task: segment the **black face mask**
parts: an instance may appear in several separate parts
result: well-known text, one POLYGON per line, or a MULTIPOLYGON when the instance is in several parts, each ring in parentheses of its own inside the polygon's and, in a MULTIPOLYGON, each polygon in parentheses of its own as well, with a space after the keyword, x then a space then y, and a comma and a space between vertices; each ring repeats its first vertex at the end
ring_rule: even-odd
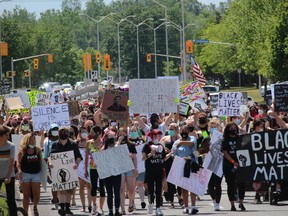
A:
POLYGON ((106 142, 108 146, 109 145, 114 145, 115 143, 115 138, 108 138, 106 142))
POLYGON ((59 134, 59 138, 60 140, 64 140, 68 139, 68 133, 64 133, 66 134, 59 134))
POLYGON ((204 118, 202 117, 200 118, 199 119, 199 124, 204 124, 208 121, 207 120, 204 116, 204 118))
POLYGON ((236 135, 237 134, 237 130, 229 130, 231 136, 232 135, 236 135))
POLYGON ((188 128, 189 132, 193 132, 195 128, 194 126, 189 126, 188 128))
POLYGON ((188 133, 184 132, 179 134, 181 135, 181 136, 183 140, 187 140, 188 138, 188 133))
POLYGON ((153 129, 157 129, 159 125, 158 122, 158 120, 155 120, 151 121, 151 124, 153 129))

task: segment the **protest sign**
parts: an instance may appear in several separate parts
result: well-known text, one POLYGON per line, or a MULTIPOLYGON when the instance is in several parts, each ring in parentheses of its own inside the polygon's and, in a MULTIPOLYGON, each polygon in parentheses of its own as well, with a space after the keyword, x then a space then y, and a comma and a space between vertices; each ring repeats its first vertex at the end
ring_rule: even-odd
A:
POLYGON ((177 112, 177 106, 179 102, 179 97, 178 78, 173 77, 169 78, 162 79, 164 78, 158 79, 130 79, 129 84, 129 103, 130 113, 162 113, 177 112))
POLYGON ((46 191, 47 189, 47 184, 48 170, 48 166, 45 160, 41 157, 41 184, 44 190, 46 191))
POLYGON ((93 159, 97 165, 97 169, 99 176, 100 179, 103 179, 113 175, 118 175, 134 169, 134 167, 127 145, 125 144, 126 145, 122 145, 99 152, 94 153, 92 154, 93 158, 93 159))
MULTIPOLYGON (((83 161, 82 159, 78 166, 78 177, 89 183, 90 183, 90 180, 89 175, 87 179, 85 176, 85 162, 86 152, 86 148, 79 148, 80 153, 83 159, 83 161)), ((88 160, 88 166, 90 163, 88 160)), ((88 159, 89 160, 89 156, 88 159)))
POLYGON ((217 116, 218 114, 217 110, 218 106, 218 99, 219 93, 211 93, 209 94, 210 98, 210 104, 212 109, 211 112, 212 116, 217 116))
POLYGON ((274 87, 274 106, 275 112, 288 112, 288 84, 275 84, 274 87))
POLYGON ((5 79, 5 80, 0 81, 0 93, 1 95, 5 94, 9 94, 10 92, 10 83, 9 81, 5 79))
POLYGON ((205 98, 206 96, 206 95, 201 85, 198 80, 194 81, 193 82, 180 87, 180 100, 183 102, 191 104, 191 102, 200 98, 205 98))
POLYGON ((67 190, 75 188, 80 185, 78 183, 78 177, 77 172, 78 171, 73 168, 75 164, 74 152, 72 151, 68 151, 64 152, 56 153, 51 153, 50 156, 51 162, 53 166, 51 170, 52 182, 52 191, 58 191, 67 190))
POLYGON ((10 111, 11 110, 24 109, 24 106, 22 101, 20 97, 13 97, 9 98, 6 98, 6 101, 5 101, 10 111))
POLYGON ((96 96, 97 96, 98 87, 98 83, 89 83, 84 86, 78 86, 75 90, 71 91, 70 96, 76 98, 76 100, 81 100, 95 97, 96 96))
POLYGON ((7 98, 11 98, 20 97, 23 104, 24 108, 30 108, 30 102, 27 94, 25 93, 27 92, 21 91, 20 91, 16 93, 10 93, 12 94, 5 95, 5 100, 7 100, 7 98))
POLYGON ((68 105, 68 104, 64 103, 66 104, 60 104, 45 106, 38 106, 31 109, 31 113, 33 121, 33 127, 34 131, 38 131, 42 129, 47 130, 49 130, 51 124, 54 123, 60 126, 70 126, 69 112, 68 105))
POLYGON ((127 105, 128 97, 128 92, 126 91, 106 90, 105 91, 101 111, 111 119, 115 119, 119 120, 124 121, 128 118, 129 114, 127 105))
POLYGON ((179 110, 179 114, 185 117, 188 117, 189 112, 191 109, 190 105, 186 103, 182 102, 180 102, 179 110))
POLYGON ((240 92, 221 92, 219 93, 218 102, 218 115, 221 116, 240 116, 240 109, 242 93, 240 92))
POLYGON ((279 130, 256 133, 241 135, 241 146, 238 146, 236 153, 239 162, 238 173, 237 177, 239 182, 270 181, 274 182, 284 180, 288 180, 288 168, 287 164, 288 160, 288 130, 286 129, 284 130, 279 130))
POLYGON ((67 104, 68 102, 69 115, 70 117, 74 117, 80 114, 80 110, 81 111, 79 106, 78 101, 68 101, 67 104))
POLYGON ((51 103, 50 96, 49 94, 43 93, 37 93, 36 96, 36 106, 46 106, 50 104, 51 103))
POLYGON ((217 131, 214 131, 211 140, 211 145, 209 151, 205 156, 203 167, 211 171, 215 174, 220 177, 222 177, 223 173, 223 154, 221 151, 221 147, 223 138, 223 134, 217 131))
POLYGON ((204 195, 207 189, 208 184, 212 173, 210 170, 204 168, 199 170, 197 173, 190 173, 190 177, 188 178, 184 177, 184 166, 186 162, 185 159, 176 156, 173 161, 173 163, 168 176, 167 181, 180 187, 185 189, 198 195, 204 195))
POLYGON ((145 162, 142 158, 142 150, 144 146, 144 144, 143 144, 136 146, 137 156, 136 154, 137 159, 137 163, 138 173, 142 173, 145 172, 145 162))
POLYGON ((207 106, 208 107, 203 98, 198 98, 198 99, 193 101, 193 102, 190 103, 190 105, 193 110, 203 112, 204 110, 204 113, 206 108, 207 110, 207 106))

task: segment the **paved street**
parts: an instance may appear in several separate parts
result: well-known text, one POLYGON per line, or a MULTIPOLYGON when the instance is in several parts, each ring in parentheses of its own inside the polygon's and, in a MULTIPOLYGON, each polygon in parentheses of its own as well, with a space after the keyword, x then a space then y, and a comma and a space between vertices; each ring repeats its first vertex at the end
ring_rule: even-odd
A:
MULTIPOLYGON (((226 184, 223 180, 223 190, 221 204, 221 212, 214 212, 213 204, 211 200, 209 195, 205 195, 199 199, 202 199, 196 203, 199 210, 199 213, 196 215, 243 215, 247 216, 251 215, 256 216, 283 216, 288 214, 288 201, 283 201, 278 203, 278 206, 272 206, 267 202, 260 204, 255 204, 253 203, 255 192, 246 192, 245 205, 247 211, 241 212, 237 207, 237 212, 230 212, 230 206, 226 192, 226 184)), ((46 193, 42 190, 41 194, 41 198, 40 202, 39 209, 40 216, 54 216, 58 215, 57 210, 50 210, 53 206, 50 202, 51 198, 50 187, 46 193)), ((164 201, 164 205, 162 209, 164 215, 174 216, 179 215, 184 215, 181 208, 177 202, 174 209, 169 209, 169 203, 164 201)), ((139 216, 143 215, 147 215, 147 211, 141 209, 139 196, 136 193, 136 201, 135 199, 137 209, 132 213, 127 213, 127 207, 128 199, 126 202, 126 215, 135 215, 139 216)), ((74 215, 80 216, 83 215, 91 215, 91 213, 85 213, 81 212, 81 208, 82 210, 80 199, 78 194, 76 197, 76 206, 71 208, 74 215)), ((105 215, 107 215, 107 207, 105 203, 105 215)), ((28 215, 33 215, 31 210, 28 215)), ((155 215, 155 210, 152 214, 155 215)))

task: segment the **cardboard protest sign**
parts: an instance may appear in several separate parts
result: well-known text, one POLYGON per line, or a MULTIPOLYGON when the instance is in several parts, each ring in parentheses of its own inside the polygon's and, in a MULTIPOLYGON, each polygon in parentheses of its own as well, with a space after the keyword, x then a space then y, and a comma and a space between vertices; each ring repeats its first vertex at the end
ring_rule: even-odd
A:
POLYGON ((80 110, 81 111, 79 106, 78 101, 68 101, 69 114, 70 117, 74 117, 80 114, 80 110))
POLYGON ((113 175, 118 175, 134 169, 134 165, 131 159, 129 151, 127 145, 122 145, 112 148, 110 148, 100 152, 92 153, 93 159, 97 165, 97 169, 99 176, 100 179, 103 179, 113 175))
POLYGON ((144 146, 144 144, 142 144, 137 146, 136 145, 137 156, 136 154, 137 159, 137 163, 138 173, 142 173, 145 172, 145 162, 146 161, 142 160, 142 150, 144 146))
POLYGON ((74 152, 72 151, 67 151, 65 152, 55 153, 51 153, 50 156, 51 162, 53 166, 51 170, 52 182, 52 191, 58 191, 67 190, 75 188, 79 186, 78 179, 77 171, 73 168, 75 164, 74 152))
POLYGON ((30 108, 30 102, 27 94, 25 93, 27 92, 20 91, 19 92, 6 95, 5 96, 5 100, 7 100, 7 98, 11 98, 20 97, 23 104, 24 108, 30 108))
POLYGON ((240 116, 240 109, 242 93, 240 92, 221 92, 219 93, 218 102, 218 115, 221 116, 240 116))
POLYGON ((288 112, 288 84, 275 84, 274 87, 274 106, 275 112, 288 112))
POLYGON ((258 181, 256 182, 270 181, 274 182, 284 180, 288 180, 288 168, 287 164, 288 146, 287 138, 288 136, 288 130, 287 129, 283 130, 279 130, 256 133, 241 135, 241 146, 237 147, 236 154, 239 162, 238 173, 237 177, 239 182, 247 182, 245 181, 253 182, 258 181))
POLYGON ((129 103, 130 113, 168 113, 177 111, 177 106, 179 102, 179 97, 178 78, 172 77, 173 78, 157 79, 130 79, 129 84, 129 103))
POLYGON ((46 106, 50 104, 51 102, 50 98, 50 94, 42 93, 37 93, 36 96, 36 106, 46 106))
POLYGON ((191 102, 200 98, 205 98, 206 96, 206 95, 201 85, 198 80, 196 80, 191 83, 184 85, 180 87, 180 100, 183 102, 188 103, 190 104, 191 102))
POLYGON ((180 102, 179 111, 179 113, 181 116, 188 117, 189 112, 191 109, 190 105, 186 103, 182 102, 180 102))
POLYGON ((185 159, 176 156, 173 161, 173 163, 168 176, 167 181, 173 184, 185 189, 198 195, 204 195, 207 189, 208 184, 212 173, 210 170, 204 168, 199 170, 197 173, 190 173, 190 177, 188 178, 184 177, 184 166, 186 162, 185 159))
POLYGON ((24 109, 24 106, 22 101, 20 97, 10 97, 12 98, 7 98, 6 101, 5 101, 10 111, 11 110, 24 109))
MULTIPOLYGON (((85 162, 86 152, 86 148, 79 148, 80 153, 83 159, 83 161, 82 159, 78 166, 78 177, 89 183, 90 183, 90 179, 89 175, 87 179, 85 176, 85 162)), ((88 162, 88 166, 90 164, 89 160, 88 162)))
POLYGON ((217 131, 214 131, 211 140, 211 145, 209 151, 205 156, 203 167, 211 171, 215 174, 220 177, 222 177, 223 173, 223 154, 221 151, 222 142, 223 138, 223 134, 217 131))
POLYGON ((115 119, 125 121, 129 115, 128 107, 127 106, 128 96, 128 92, 126 91, 106 90, 105 91, 101 111, 111 119, 115 119))
POLYGON ((49 130, 51 124, 54 123, 59 125, 60 126, 70 126, 69 112, 68 105, 67 103, 63 104, 59 104, 46 106, 38 106, 31 109, 31 113, 33 121, 33 127, 34 131, 39 131, 40 129, 49 130))

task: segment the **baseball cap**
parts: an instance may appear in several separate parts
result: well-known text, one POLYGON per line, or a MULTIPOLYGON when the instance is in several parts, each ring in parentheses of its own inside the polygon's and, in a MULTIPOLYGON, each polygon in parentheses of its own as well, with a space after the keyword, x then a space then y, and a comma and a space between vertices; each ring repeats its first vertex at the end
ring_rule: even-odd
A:
POLYGON ((56 124, 54 123, 50 125, 50 129, 57 128, 58 128, 60 127, 56 124))

